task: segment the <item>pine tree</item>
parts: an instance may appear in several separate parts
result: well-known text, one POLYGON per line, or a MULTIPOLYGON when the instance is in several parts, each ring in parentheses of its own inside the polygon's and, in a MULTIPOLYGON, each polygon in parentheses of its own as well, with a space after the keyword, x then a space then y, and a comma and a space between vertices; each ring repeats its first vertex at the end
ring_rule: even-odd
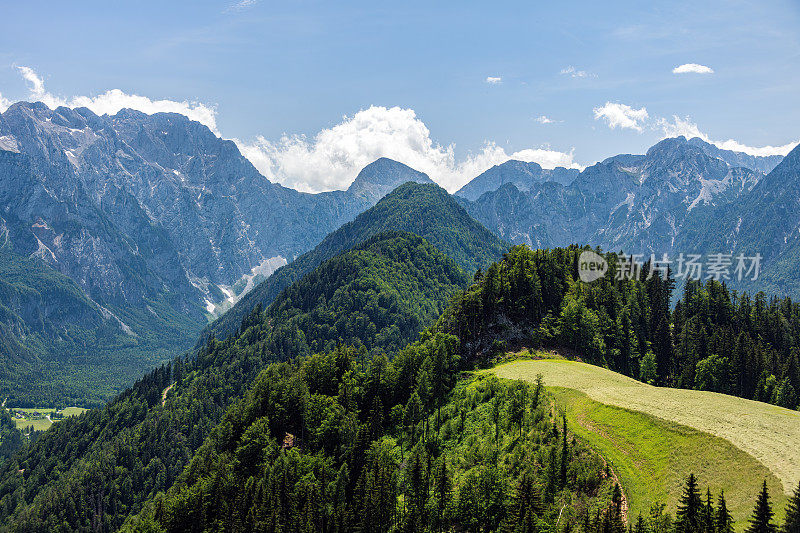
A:
POLYGON ((727 509, 726 501, 724 495, 724 491, 721 490, 715 516, 715 523, 716 533, 734 533, 732 517, 727 509))
POLYGON ((800 482, 795 491, 788 504, 786 511, 786 518, 782 529, 782 533, 800 533, 800 482))
POLYGON ((698 490, 696 478, 692 472, 688 479, 676 513, 676 533, 695 533, 701 530, 701 508, 703 504, 698 490))
POLYGON ((534 392, 531 403, 531 411, 534 412, 537 410, 539 403, 543 387, 543 374, 537 374, 536 380, 536 384, 534 392))
POLYGON ((500 425, 501 417, 501 401, 500 397, 496 396, 493 399, 491 407, 492 409, 491 414, 495 429, 495 442, 497 442, 499 438, 500 425))
POLYGON ((623 500, 623 494, 621 489, 618 484, 615 484, 612 496, 611 521, 612 530, 625 532, 625 526, 623 522, 622 506, 623 500))
POLYGON ((706 500, 703 504, 701 512, 701 524, 702 530, 706 533, 714 533, 715 528, 714 519, 714 508, 710 489, 707 489, 707 493, 706 500))
POLYGON ((450 505, 452 493, 452 485, 445 458, 441 457, 437 466, 434 484, 434 492, 436 503, 436 511, 432 518, 434 531, 445 531, 448 519, 448 510, 450 505))
POLYGON ((644 520, 641 514, 639 514, 637 520, 635 527, 633 529, 633 533, 646 533, 647 531, 644 520))
POLYGON ((562 446, 560 468, 560 479, 561 487, 565 487, 567 483, 567 476, 568 466, 570 458, 568 442, 567 421, 565 413, 562 413, 563 428, 562 435, 562 446))
POLYGON ((520 533, 534 533, 538 531, 538 515, 541 511, 541 503, 538 491, 535 484, 535 479, 529 470, 524 470, 517 484, 516 497, 514 506, 508 516, 513 526, 513 531, 520 533))
POLYGON ((331 518, 331 530, 335 533, 343 533, 349 530, 348 495, 347 493, 349 481, 349 471, 347 465, 343 464, 340 468, 334 483, 333 496, 333 510, 331 518))
POLYGON ((771 507, 766 481, 763 482, 762 488, 757 498, 756 506, 753 513, 749 526, 745 533, 777 533, 777 528, 772 521, 774 514, 771 507))

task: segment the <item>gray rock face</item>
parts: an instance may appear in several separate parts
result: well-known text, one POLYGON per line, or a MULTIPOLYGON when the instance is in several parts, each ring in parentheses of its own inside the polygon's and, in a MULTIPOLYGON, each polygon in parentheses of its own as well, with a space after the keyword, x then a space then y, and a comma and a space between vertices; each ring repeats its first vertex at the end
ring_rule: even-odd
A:
POLYGON ((742 167, 757 171, 766 174, 770 172, 782 161, 783 157, 779 155, 765 156, 755 156, 740 152, 721 149, 714 145, 706 142, 699 138, 695 137, 688 140, 689 143, 699 147, 712 157, 721 159, 733 167, 742 167))
MULTIPOLYGON (((140 339, 156 330, 163 339, 176 341, 171 347, 191 344, 210 310, 224 309, 271 271, 318 244, 326 235, 375 203, 378 199, 405 181, 431 182, 426 175, 385 158, 366 167, 348 190, 309 195, 269 182, 243 157, 234 143, 219 138, 206 127, 179 114, 161 113, 150 115, 126 109, 112 116, 98 116, 86 108, 52 110, 42 103, 19 102, 0 115, 0 236, 12 254, 22 258, 36 258, 77 285, 94 308, 108 315, 106 322, 123 334, 140 339)), ((142 345, 142 352, 154 348, 142 345)))
POLYGON ((427 175, 403 164, 387 158, 380 158, 362 169, 346 192, 355 198, 361 199, 370 206, 402 184, 407 182, 428 183, 434 183, 427 175))
POLYGON ((742 195, 733 202, 693 213, 677 240, 677 246, 717 252, 762 256, 762 267, 759 278, 744 284, 744 288, 800 297, 800 146, 794 148, 776 167, 747 193, 742 195))
POLYGON ((644 252, 668 252, 672 250, 677 236, 690 213, 698 209, 706 209, 729 204, 755 187, 763 176, 760 172, 740 167, 733 167, 722 160, 708 155, 704 149, 681 138, 665 140, 655 145, 644 156, 626 155, 615 156, 586 169, 568 186, 551 182, 534 182, 530 190, 520 189, 513 181, 464 205, 472 215, 503 238, 537 247, 551 247, 578 242, 601 246, 606 249, 644 252))
POLYGON ((34 253, 58 270, 79 282, 93 297, 121 303, 136 303, 165 291, 181 294, 187 305, 214 298, 214 285, 231 286, 275 256, 290 259, 316 245, 326 234, 376 202, 379 198, 404 181, 431 182, 427 176, 386 158, 365 167, 348 190, 308 195, 269 182, 242 156, 233 142, 217 138, 208 128, 181 115, 165 113, 150 115, 124 109, 115 115, 99 117, 86 109, 50 108, 40 103, 17 103, 0 116, 0 136, 3 140, 0 156, 0 207, 12 223, 11 240, 15 249, 29 255, 34 253))
POLYGON ((531 190, 536 184, 549 181, 559 183, 568 187, 580 173, 577 169, 569 169, 562 167, 557 167, 553 169, 543 169, 538 163, 510 160, 502 164, 494 166, 472 180, 454 194, 475 202, 484 193, 498 190, 502 186, 507 183, 512 183, 518 190, 527 192, 531 190))

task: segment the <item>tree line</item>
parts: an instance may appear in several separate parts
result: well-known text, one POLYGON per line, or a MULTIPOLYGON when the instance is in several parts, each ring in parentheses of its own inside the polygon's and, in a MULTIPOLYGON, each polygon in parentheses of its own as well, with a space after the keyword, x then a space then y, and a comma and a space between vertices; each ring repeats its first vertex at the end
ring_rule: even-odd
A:
MULTIPOLYGON (((713 497, 709 488, 704 495, 700 493, 697 478, 691 473, 685 483, 674 519, 671 515, 665 513, 663 504, 653 505, 648 516, 644 517, 640 515, 630 527, 632 533, 734 533, 734 521, 727 508, 724 491, 713 497)), ((748 533, 797 533, 800 529, 800 483, 794 492, 787 506, 785 518, 781 526, 776 525, 766 480, 757 495, 753 511, 744 531, 748 533)))

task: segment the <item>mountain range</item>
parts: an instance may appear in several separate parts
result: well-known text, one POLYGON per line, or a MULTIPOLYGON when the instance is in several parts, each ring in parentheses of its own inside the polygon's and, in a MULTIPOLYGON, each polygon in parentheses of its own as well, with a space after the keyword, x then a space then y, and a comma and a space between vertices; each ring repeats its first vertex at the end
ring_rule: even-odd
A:
MULTIPOLYGON (((45 104, 19 102, 0 115, 0 241, 14 257, 35 259, 75 283, 73 288, 93 311, 93 321, 70 325, 83 330, 72 338, 103 338, 101 343, 72 342, 62 331, 42 328, 33 315, 48 317, 49 309, 71 305, 69 300, 52 296, 32 314, 18 298, 1 302, 15 318, 1 357, 26 363, 26 372, 41 374, 54 365, 56 372, 70 362, 101 365, 124 348, 126 360, 136 360, 129 370, 94 376, 100 384, 123 385, 149 366, 191 346, 208 317, 227 308, 258 281, 320 242, 326 234, 353 218, 399 184, 409 181, 431 182, 427 176, 400 163, 382 158, 364 168, 347 191, 306 194, 267 181, 231 142, 219 138, 205 126, 178 114, 160 113, 152 115, 125 109, 114 115, 99 116, 84 108, 49 108, 45 104), (40 342, 31 341, 32 334, 44 332, 40 342)), ((19 392, 5 388, 5 394, 19 392)))
POLYGON ((530 191, 538 184, 552 181, 568 187, 579 174, 579 170, 560 167, 552 169, 543 169, 538 163, 510 160, 504 163, 492 167, 469 182, 456 192, 456 195, 472 201, 477 200, 483 193, 496 190, 507 183, 513 183, 516 188, 522 191, 530 191))
MULTIPOLYGON (((683 226, 693 212, 728 205, 747 195, 765 175, 756 168, 765 168, 766 162, 759 159, 755 169, 732 165, 708 153, 720 153, 719 149, 680 137, 664 140, 652 147, 643 155, 618 155, 586 168, 568 185, 551 181, 534 182, 529 190, 521 189, 511 180, 498 188, 486 191, 472 202, 465 198, 462 203, 470 214, 500 236, 513 243, 524 243, 534 247, 550 247, 577 242, 585 242, 608 249, 647 253, 671 252, 683 226)), ((728 159, 736 161, 732 154, 728 159)))
POLYGON ((265 308, 288 286, 323 262, 384 230, 409 231, 425 238, 469 274, 498 258, 513 243, 544 249, 578 242, 631 253, 758 252, 764 255, 763 278, 742 286, 751 289, 768 288, 796 296, 800 289, 793 276, 800 263, 798 244, 798 148, 786 157, 759 157, 721 149, 698 138, 663 139, 642 155, 619 154, 584 169, 543 169, 539 164, 512 160, 486 170, 450 197, 428 175, 384 157, 364 167, 347 189, 308 195, 269 181, 228 141, 183 115, 166 113, 147 114, 127 109, 101 117, 84 108, 48 108, 45 104, 19 102, 0 115, 0 265, 7 274, 0 289, 0 359, 0 387, 5 394, 49 400, 55 397, 99 401, 153 365, 191 347, 205 326, 203 338, 229 335, 258 303, 265 308), (27 391, 20 383, 42 384, 27 391))

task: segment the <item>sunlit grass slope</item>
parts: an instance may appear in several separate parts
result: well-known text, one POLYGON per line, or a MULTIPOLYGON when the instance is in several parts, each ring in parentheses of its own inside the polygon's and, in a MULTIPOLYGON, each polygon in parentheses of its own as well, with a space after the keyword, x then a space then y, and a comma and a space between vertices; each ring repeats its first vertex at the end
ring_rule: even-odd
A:
POLYGON ((559 402, 567 407, 568 417, 574 431, 597 447, 612 462, 628 494, 631 516, 646 512, 651 502, 664 500, 673 511, 685 477, 692 471, 698 476, 703 487, 710 486, 713 493, 725 488, 729 506, 740 524, 751 512, 760 480, 767 479, 780 515, 788 492, 792 490, 800 477, 800 413, 766 404, 714 393, 664 388, 650 386, 597 366, 561 360, 515 361, 493 369, 499 377, 532 381, 541 373, 547 386, 552 388, 559 402))

